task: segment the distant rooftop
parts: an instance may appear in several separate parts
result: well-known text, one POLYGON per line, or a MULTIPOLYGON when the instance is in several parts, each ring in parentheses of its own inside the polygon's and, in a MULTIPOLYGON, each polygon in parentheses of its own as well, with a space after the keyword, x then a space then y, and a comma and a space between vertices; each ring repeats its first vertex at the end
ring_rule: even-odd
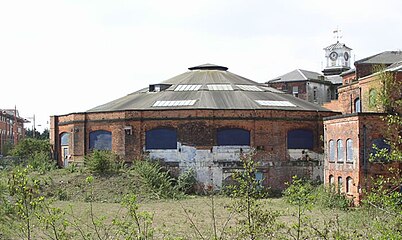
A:
POLYGON ((269 83, 286 82, 304 81, 313 80, 318 81, 322 81, 324 80, 324 76, 321 74, 316 72, 299 69, 296 69, 292 71, 283 75, 268 81, 269 83))
POLYGON ((384 52, 367 57, 362 59, 355 62, 355 66, 357 64, 383 64, 387 65, 392 64, 396 62, 402 61, 402 51, 384 51, 384 52))

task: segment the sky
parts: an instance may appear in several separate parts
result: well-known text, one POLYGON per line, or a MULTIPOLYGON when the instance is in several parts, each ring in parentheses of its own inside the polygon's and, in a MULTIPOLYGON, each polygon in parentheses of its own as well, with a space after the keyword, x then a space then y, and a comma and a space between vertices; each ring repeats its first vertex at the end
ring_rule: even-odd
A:
MULTIPOLYGON (((352 61, 361 59, 385 51, 402 49, 402 1, 398 0, 332 0, 196 0, 129 0, 72 0, 68 1, 50 0, 0 0, 0 109, 18 108, 21 117, 32 121, 34 114, 38 131, 49 128, 50 116, 82 112, 153 84, 158 83, 187 71, 189 67, 210 63, 228 67, 229 71, 257 82, 264 82, 298 68, 319 72, 324 68, 324 48, 336 42, 333 31, 340 28, 341 41, 352 49, 352 61)), ((32 122, 25 125, 31 129, 32 122)))

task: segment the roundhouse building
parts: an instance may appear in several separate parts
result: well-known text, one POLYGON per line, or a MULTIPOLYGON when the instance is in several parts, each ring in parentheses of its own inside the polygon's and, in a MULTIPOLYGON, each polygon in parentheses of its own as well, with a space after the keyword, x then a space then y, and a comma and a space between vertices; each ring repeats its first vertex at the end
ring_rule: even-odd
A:
POLYGON ((261 163, 255 177, 264 179, 264 184, 276 189, 282 189, 285 182, 290 180, 293 175, 322 179, 323 173, 321 164, 323 159, 323 118, 337 114, 324 108, 229 72, 227 67, 208 64, 189 68, 189 71, 157 84, 153 84, 146 88, 84 112, 51 117, 51 142, 54 148, 55 156, 60 166, 67 165, 73 162, 82 162, 84 156, 94 149, 112 150, 128 163, 146 157, 158 159, 174 169, 183 171, 191 168, 195 170, 198 180, 205 186, 221 187, 224 182, 230 180, 231 173, 240 167, 240 155, 256 148, 256 157, 261 163))

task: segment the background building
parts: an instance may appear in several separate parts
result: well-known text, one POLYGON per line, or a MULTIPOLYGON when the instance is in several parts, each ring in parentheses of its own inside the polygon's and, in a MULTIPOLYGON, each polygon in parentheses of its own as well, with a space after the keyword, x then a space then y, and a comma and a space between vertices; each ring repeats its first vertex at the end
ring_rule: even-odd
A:
POLYGON ((299 69, 294 70, 281 76, 266 82, 267 85, 310 102, 322 105, 338 98, 337 88, 342 85, 342 78, 340 75, 345 72, 350 71, 350 58, 352 49, 344 45, 346 44, 338 42, 329 46, 324 49, 325 51, 326 67, 322 70, 322 74, 316 72, 299 69))
MULTIPOLYGON (((332 103, 324 106, 333 110, 340 110, 342 115, 329 117, 324 119, 326 160, 325 163, 325 183, 330 184, 334 184, 340 191, 345 193, 352 198, 358 203, 362 196, 362 189, 367 189, 370 184, 370 178, 379 175, 385 175, 389 174, 389 168, 392 167, 401 169, 402 165, 399 163, 385 163, 380 160, 372 162, 369 161, 370 154, 375 153, 374 144, 380 149, 384 148, 389 149, 390 146, 385 142, 385 134, 388 127, 382 118, 386 115, 389 109, 383 109, 379 101, 378 96, 383 86, 381 80, 381 74, 386 73, 394 80, 400 83, 402 80, 402 52, 397 51, 393 52, 387 51, 355 62, 355 70, 345 74, 343 84, 338 90, 339 94, 338 101, 332 103), (379 66, 383 67, 381 72, 379 66)), ((401 100, 402 96, 402 88, 395 88, 389 94, 393 97, 393 101, 401 100)), ((402 113, 402 109, 392 109, 397 112, 402 113)))
POLYGON ((24 138, 25 134, 24 123, 29 122, 25 119, 20 117, 18 110, 14 109, 0 109, 0 155, 3 155, 8 149, 11 146, 18 143, 20 139, 24 138))

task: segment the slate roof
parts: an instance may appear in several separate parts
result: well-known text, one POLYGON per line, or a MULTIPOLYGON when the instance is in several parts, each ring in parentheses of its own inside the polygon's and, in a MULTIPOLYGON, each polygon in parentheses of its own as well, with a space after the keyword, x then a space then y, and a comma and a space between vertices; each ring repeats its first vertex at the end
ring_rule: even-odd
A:
POLYGON ((324 77, 322 74, 316 72, 299 69, 296 69, 279 77, 273 79, 268 82, 271 83, 286 82, 303 81, 313 80, 318 81, 323 81, 324 77))
POLYGON ((228 68, 211 64, 206 64, 189 68, 191 70, 162 82, 158 85, 168 87, 160 91, 149 91, 150 88, 142 89, 108 103, 98 106, 87 111, 88 112, 104 112, 130 110, 154 110, 179 109, 241 109, 245 110, 252 109, 264 109, 314 111, 330 111, 318 105, 317 105, 289 95, 275 89, 227 71, 228 68), (179 91, 176 89, 194 89, 186 91, 179 91))
POLYGON ((360 64, 386 64, 384 65, 392 64, 396 62, 402 61, 402 51, 384 51, 384 52, 367 57, 362 59, 355 62, 355 65, 360 64))
POLYGON ((348 47, 343 43, 340 43, 338 40, 338 42, 329 46, 324 48, 324 50, 328 50, 331 51, 335 49, 348 48, 346 49, 352 50, 352 49, 348 47))

